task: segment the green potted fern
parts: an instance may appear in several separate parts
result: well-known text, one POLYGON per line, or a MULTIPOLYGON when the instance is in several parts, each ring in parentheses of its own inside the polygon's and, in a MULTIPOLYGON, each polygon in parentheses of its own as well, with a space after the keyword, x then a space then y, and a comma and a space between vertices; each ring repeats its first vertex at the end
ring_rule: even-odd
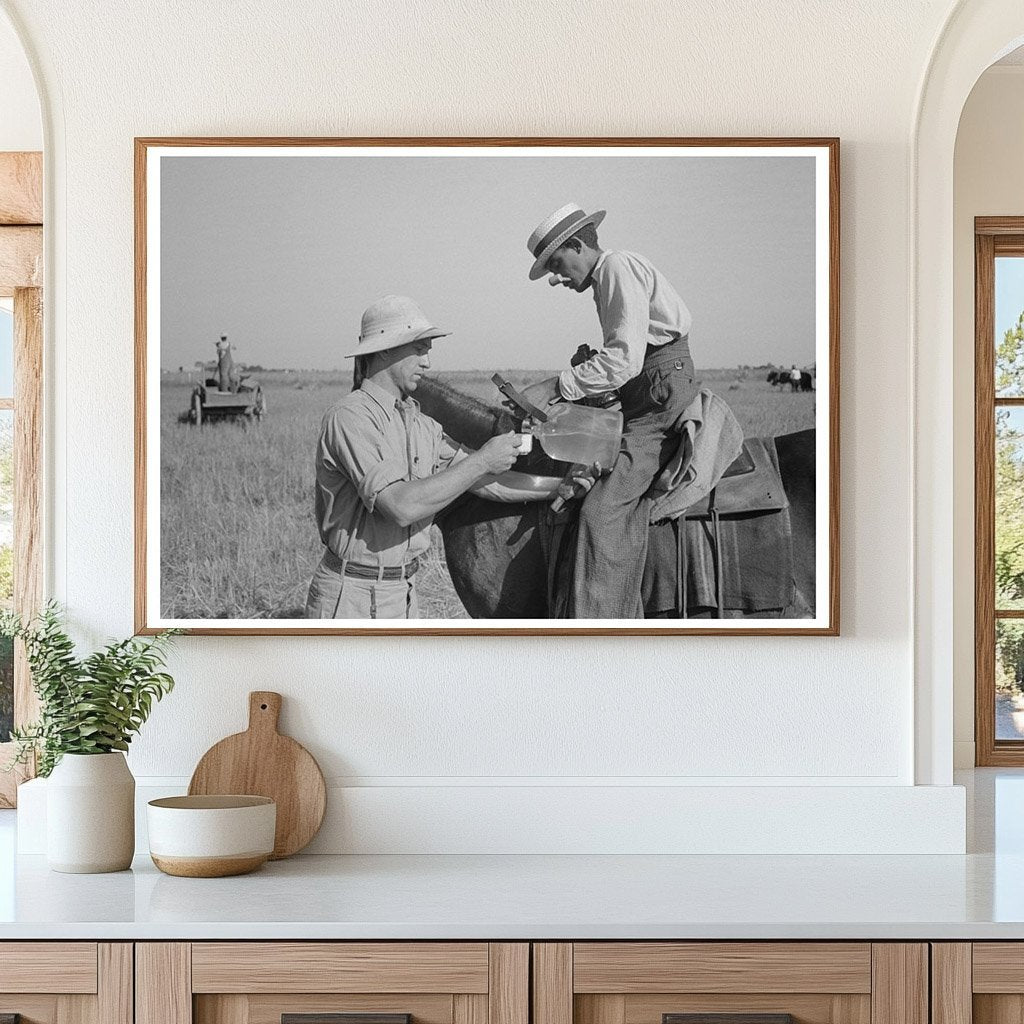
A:
POLYGON ((179 631, 172 630, 150 638, 133 637, 111 643, 83 657, 77 656, 56 604, 50 602, 37 618, 26 623, 11 611, 0 612, 0 634, 23 642, 40 710, 39 720, 11 733, 17 750, 12 766, 35 756, 38 776, 47 777, 47 858, 51 869, 67 872, 103 872, 129 868, 134 852, 134 781, 124 757, 132 738, 149 716, 153 705, 173 689, 173 678, 162 670, 171 638, 179 631))

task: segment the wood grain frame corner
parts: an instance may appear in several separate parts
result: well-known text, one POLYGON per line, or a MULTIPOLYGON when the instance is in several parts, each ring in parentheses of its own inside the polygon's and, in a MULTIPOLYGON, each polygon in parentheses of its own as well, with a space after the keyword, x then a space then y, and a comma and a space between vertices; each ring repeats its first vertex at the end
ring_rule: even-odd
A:
POLYGON ((595 146, 616 147, 802 147, 828 150, 829 407, 828 444, 829 457, 828 576, 829 583, 828 624, 820 627, 736 628, 718 629, 684 626, 648 626, 629 628, 594 628, 536 627, 528 630, 479 627, 412 629, 399 626, 350 629, 325 627, 233 627, 205 626, 187 631, 196 635, 479 636, 760 636, 835 637, 840 635, 840 183, 840 139, 836 137, 786 137, 764 138, 724 137, 367 137, 329 138, 305 137, 137 137, 134 141, 135 332, 135 581, 134 604, 135 633, 148 636, 161 631, 150 623, 147 602, 147 431, 146 408, 147 357, 147 217, 146 198, 147 158, 150 148, 239 146, 258 147, 332 147, 386 146, 509 147, 531 146, 584 147, 595 146))
POLYGON ((149 626, 147 620, 147 569, 146 556, 147 534, 147 483, 146 478, 147 438, 146 401, 147 365, 147 193, 146 170, 148 140, 136 138, 134 148, 134 322, 135 344, 134 395, 134 478, 135 498, 134 521, 134 625, 136 634, 151 634, 159 631, 149 626))
POLYGON ((996 623, 995 594, 995 309, 995 259, 999 256, 1024 256, 1024 216, 975 217, 975 446, 974 450, 975 508, 975 764, 980 767, 1024 767, 1024 741, 998 741, 995 734, 995 633, 996 623))

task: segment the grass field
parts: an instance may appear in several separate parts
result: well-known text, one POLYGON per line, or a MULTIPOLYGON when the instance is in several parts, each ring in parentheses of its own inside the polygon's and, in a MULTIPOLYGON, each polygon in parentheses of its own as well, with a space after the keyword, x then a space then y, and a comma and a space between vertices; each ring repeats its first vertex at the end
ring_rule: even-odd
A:
MULTIPOLYGON (((164 373, 161 386, 161 615, 170 618, 301 618, 309 580, 322 552, 312 510, 313 452, 323 412, 351 389, 349 372, 271 371, 257 374, 267 399, 267 414, 259 425, 227 421, 196 428, 181 419, 188 408, 192 387, 187 374, 164 373)), ((814 426, 815 394, 773 390, 765 381, 765 370, 699 370, 704 385, 727 399, 747 435, 780 434, 814 426)), ((448 575, 436 527, 435 543, 417 578, 421 617, 466 618, 448 575)), ((436 373, 455 387, 495 405, 498 396, 487 371, 436 373)), ((517 388, 551 375, 551 371, 503 371, 517 388)))

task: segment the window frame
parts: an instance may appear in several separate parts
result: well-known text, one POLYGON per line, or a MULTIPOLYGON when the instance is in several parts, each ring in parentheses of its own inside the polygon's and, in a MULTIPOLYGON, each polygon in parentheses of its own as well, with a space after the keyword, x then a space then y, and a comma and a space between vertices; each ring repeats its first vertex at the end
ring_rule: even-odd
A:
POLYGON ((995 259, 1004 256, 1024 257, 1024 217, 975 217, 975 764, 980 767, 1024 767, 1024 740, 996 740, 995 713, 996 619, 1016 620, 1024 624, 1024 610, 997 610, 995 606, 995 418, 997 408, 1024 408, 1024 398, 996 398, 995 378, 995 259))
MULTIPOLYGON (((43 290, 43 160, 40 152, 0 152, 0 297, 13 299, 14 343, 13 362, 14 375, 13 396, 3 396, 0 407, 14 409, 14 508, 13 512, 14 568, 13 607, 24 619, 34 616, 41 608, 43 593, 43 290)), ((15 645, 14 676, 14 725, 20 727, 38 718, 39 705, 32 684, 22 643, 15 645)), ((10 772, 3 771, 16 754, 14 743, 0 743, 0 807, 16 806, 17 784, 34 775, 34 763, 10 772)))

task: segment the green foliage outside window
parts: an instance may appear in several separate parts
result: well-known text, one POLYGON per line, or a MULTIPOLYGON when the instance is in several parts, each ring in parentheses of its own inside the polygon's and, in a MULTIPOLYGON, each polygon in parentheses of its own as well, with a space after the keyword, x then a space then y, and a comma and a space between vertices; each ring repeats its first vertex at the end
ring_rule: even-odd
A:
POLYGON ((1016 325, 1005 332, 1003 340, 996 348, 996 375, 995 384, 997 397, 1024 397, 1024 311, 1018 318, 1016 325))
POLYGON ((9 546, 2 546, 0 550, 0 603, 9 600, 13 594, 13 549, 9 546))
MULTIPOLYGON (((995 466, 996 501, 995 516, 996 540, 996 608, 1014 608, 1024 601, 1024 429, 1024 409, 997 408, 995 429, 996 439, 995 466)), ((996 393, 1001 396, 1024 395, 1024 311, 1015 326, 1007 330, 996 350, 996 393)))
MULTIPOLYGON (((995 438, 995 567, 995 608, 1004 610, 1024 608, 1024 409, 996 409, 995 438)), ((1003 619, 996 622, 996 644, 997 650, 996 681, 998 689, 1024 691, 1024 622, 1003 619)), ((1002 397, 1024 396, 1024 311, 1015 325, 1007 330, 996 348, 995 375, 996 395, 1002 397)))
POLYGON ((996 690, 1002 693, 1024 692, 1024 628, 1018 620, 996 619, 996 690))

